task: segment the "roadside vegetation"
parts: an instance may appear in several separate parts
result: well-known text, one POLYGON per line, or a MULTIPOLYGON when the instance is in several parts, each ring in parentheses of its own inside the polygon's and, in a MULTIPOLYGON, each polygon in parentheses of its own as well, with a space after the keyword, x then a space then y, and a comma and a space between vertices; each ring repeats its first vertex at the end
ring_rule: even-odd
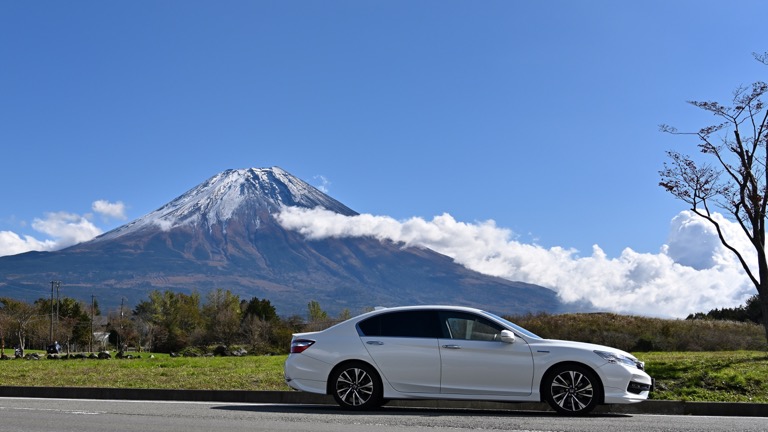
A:
MULTIPOLYGON (((660 400, 743 402, 768 403, 768 349, 759 324, 706 319, 669 320, 598 313, 556 315, 540 314, 508 318, 543 337, 605 344, 629 351, 645 362, 647 372, 656 379, 657 388, 650 398, 660 400)), ((0 384, 7 386, 95 387, 264 391, 269 390, 289 390, 283 380, 284 351, 274 355, 228 355, 231 351, 239 353, 242 347, 232 346, 224 350, 218 345, 183 348, 178 354, 139 352, 130 352, 130 358, 98 360, 94 359, 47 359, 44 351, 28 351, 27 354, 38 354, 40 360, 17 359, 0 362, 0 384)), ((299 323, 301 330, 322 328, 336 321, 335 320, 299 323)), ((315 303, 315 314, 322 311, 315 303)))
POLYGON ((656 389, 651 395, 651 399, 668 400, 723 402, 741 402, 768 403, 768 354, 764 351, 719 351, 715 352, 667 352, 633 353, 642 361, 646 362, 646 371, 656 379, 656 389))
POLYGON ((5 386, 124 388, 226 390, 289 390, 283 379, 283 365, 286 355, 270 356, 265 355, 234 357, 172 357, 168 354, 152 353, 140 353, 132 358, 100 360, 93 359, 57 360, 47 359, 41 351, 41 360, 29 360, 17 359, 0 362, 0 383, 5 386))
POLYGON ((768 346, 762 326, 751 321, 744 322, 709 319, 697 319, 693 316, 685 320, 677 320, 621 315, 610 313, 580 313, 559 315, 545 314, 536 314, 506 317, 510 320, 545 338, 571 340, 607 345, 630 352, 669 351, 675 352, 686 351, 725 351, 750 350, 767 351, 768 346))
POLYGON ((62 346, 62 352, 137 351, 150 351, 170 354, 182 352, 204 354, 211 347, 226 347, 239 346, 242 352, 257 354, 287 353, 292 333, 322 328, 351 316, 348 309, 334 317, 328 315, 315 300, 309 302, 306 317, 295 315, 281 318, 269 300, 256 298, 243 299, 227 290, 218 289, 207 294, 204 298, 198 293, 188 294, 170 291, 154 291, 132 309, 126 305, 103 314, 95 301, 88 303, 65 297, 57 300, 43 298, 31 303, 0 296, 0 350, 10 348, 9 356, 13 356, 14 348, 44 350, 56 341, 62 346))
MULTIPOLYGON (((292 333, 318 330, 350 317, 352 312, 345 310, 337 316, 330 316, 316 300, 308 302, 306 316, 279 317, 269 300, 256 298, 245 300, 227 290, 211 291, 203 300, 200 295, 166 291, 155 291, 131 309, 127 306, 102 315, 97 303, 86 304, 66 297, 55 302, 41 298, 32 304, 8 298, 0 298, 0 355, 14 356, 14 348, 44 350, 56 340, 62 345, 62 353, 108 351, 174 353, 204 355, 215 350, 253 354, 286 354, 292 333)), ((546 338, 575 340, 610 345, 630 352, 663 351, 699 351, 766 350, 768 345, 759 325, 749 311, 755 308, 747 307, 693 314, 685 321, 602 313, 563 314, 534 314, 508 317, 512 321, 546 338)))
MULTIPOLYGON (((242 300, 227 291, 219 290, 208 295, 203 302, 199 295, 156 291, 134 308, 100 317, 97 304, 87 305, 65 298, 59 305, 59 315, 54 322, 50 313, 53 304, 45 298, 31 304, 0 297, 0 353, 6 361, 0 361, 0 383, 5 386, 140 388, 262 391, 267 390, 289 390, 283 380, 283 367, 292 333, 323 329, 350 316, 349 310, 335 317, 328 315, 316 301, 309 302, 306 316, 279 317, 269 301, 257 298, 242 300), (44 352, 51 333, 68 348, 53 356, 44 352), (112 353, 109 359, 88 358, 83 354, 89 352, 112 353), (26 359, 14 359, 14 347, 21 342, 26 359), (105 336, 95 344, 90 337, 92 326, 105 336)), ((630 352, 646 363, 646 371, 656 379, 657 388, 650 398, 665 400, 751 402, 768 403, 768 348, 762 326, 750 318, 749 307, 692 314, 684 321, 603 313, 531 314, 506 318, 545 338, 573 340, 608 345, 630 352)))
MULTIPOLYGON (((171 357, 167 354, 141 353, 141 358, 100 360, 27 360, 13 360, 0 362, 0 382, 5 386, 129 388, 225 390, 268 391, 289 391, 283 380, 283 365, 286 355, 230 357, 171 357)), ((646 362, 646 371, 656 379, 657 386, 650 399, 666 400, 768 403, 768 354, 763 351, 719 351, 715 352, 657 352, 635 353, 639 359, 646 362)))

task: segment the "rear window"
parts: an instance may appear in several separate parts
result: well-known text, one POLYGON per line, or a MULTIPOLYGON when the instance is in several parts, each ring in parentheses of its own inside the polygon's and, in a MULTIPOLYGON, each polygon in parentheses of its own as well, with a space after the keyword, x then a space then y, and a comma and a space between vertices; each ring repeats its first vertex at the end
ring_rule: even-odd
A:
POLYGON ((414 311, 404 311, 385 313, 372 317, 358 323, 358 327, 364 336, 399 337, 428 338, 439 338, 439 324, 437 312, 428 310, 416 310, 414 311))

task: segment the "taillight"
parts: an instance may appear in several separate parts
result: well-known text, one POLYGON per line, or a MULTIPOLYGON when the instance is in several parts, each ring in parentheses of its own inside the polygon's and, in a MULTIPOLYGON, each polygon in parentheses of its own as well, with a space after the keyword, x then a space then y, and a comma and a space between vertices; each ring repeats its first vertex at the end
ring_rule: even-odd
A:
POLYGON ((307 349, 316 342, 315 341, 306 339, 298 339, 291 342, 290 353, 301 353, 307 349))

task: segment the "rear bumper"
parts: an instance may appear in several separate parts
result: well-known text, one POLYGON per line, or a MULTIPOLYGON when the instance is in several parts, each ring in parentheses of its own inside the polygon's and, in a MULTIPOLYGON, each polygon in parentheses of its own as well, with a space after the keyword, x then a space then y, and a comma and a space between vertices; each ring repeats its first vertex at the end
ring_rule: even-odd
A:
POLYGON ((326 393, 326 384, 325 382, 306 380, 296 379, 292 379, 287 376, 285 380, 287 385, 292 388, 292 389, 311 393, 324 394, 326 393))
POLYGON ((313 393, 326 394, 327 380, 317 379, 320 377, 327 377, 330 372, 329 366, 325 363, 305 355, 300 354, 298 355, 290 355, 286 360, 284 367, 284 375, 286 384, 293 389, 313 393))

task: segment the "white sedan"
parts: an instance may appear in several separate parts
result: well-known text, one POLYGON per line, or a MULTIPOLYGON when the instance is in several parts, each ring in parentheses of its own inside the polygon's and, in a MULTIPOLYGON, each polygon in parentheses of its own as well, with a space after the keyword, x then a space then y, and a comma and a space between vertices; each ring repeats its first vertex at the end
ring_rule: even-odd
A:
POLYGON ((605 346, 575 342, 544 339, 494 314, 473 308, 444 306, 408 306, 377 310, 355 317, 322 331, 293 334, 289 356, 285 363, 285 380, 292 389, 321 394, 331 394, 341 407, 358 410, 376 408, 392 399, 450 399, 522 402, 546 401, 557 412, 568 415, 586 414, 600 404, 622 404, 646 401, 652 386, 652 378, 644 372, 644 364, 628 353, 605 346))

